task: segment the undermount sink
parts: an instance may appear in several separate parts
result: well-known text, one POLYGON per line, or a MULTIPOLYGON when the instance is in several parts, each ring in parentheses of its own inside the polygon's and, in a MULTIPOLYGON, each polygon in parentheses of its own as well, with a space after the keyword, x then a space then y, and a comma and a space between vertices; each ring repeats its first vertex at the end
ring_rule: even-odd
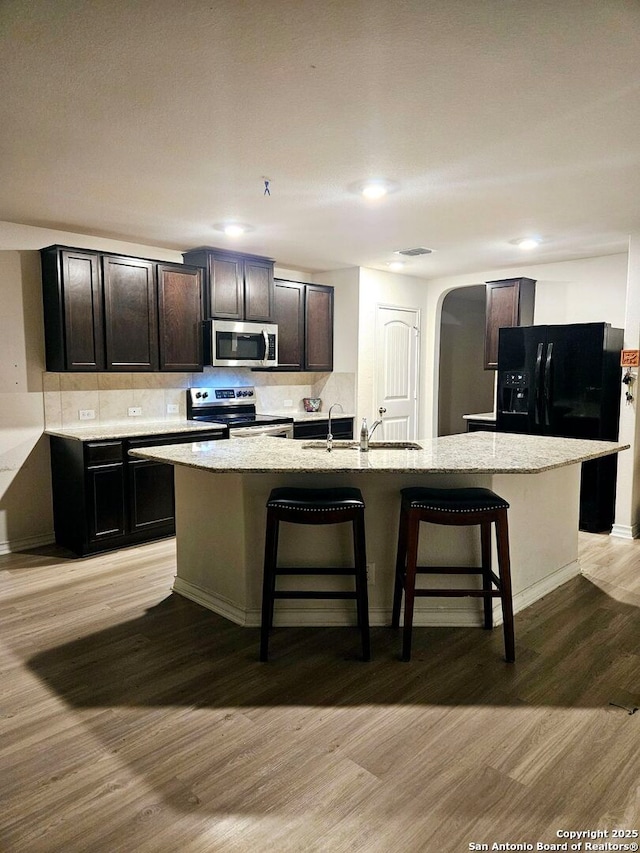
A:
MULTIPOLYGON (((408 441, 369 441, 369 451, 380 449, 385 450, 423 450, 422 446, 416 442, 408 441)), ((332 450, 359 450, 359 442, 354 440, 334 440, 332 446, 332 450)), ((303 449, 326 449, 326 440, 316 440, 303 443, 303 449)))

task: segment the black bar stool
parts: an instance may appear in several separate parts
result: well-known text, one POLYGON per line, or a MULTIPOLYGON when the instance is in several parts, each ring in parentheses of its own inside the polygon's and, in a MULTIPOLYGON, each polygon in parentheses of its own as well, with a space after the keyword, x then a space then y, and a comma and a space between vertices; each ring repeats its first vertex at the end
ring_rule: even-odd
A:
POLYGON ((283 487, 272 490, 266 505, 267 510, 263 587, 260 661, 268 661, 269 632, 272 627, 275 599, 355 599, 357 604, 357 618, 362 640, 363 660, 370 661, 370 647, 364 515, 365 504, 360 489, 347 487, 327 489, 318 489, 283 487), (354 567, 278 567, 277 562, 279 522, 314 525, 351 522, 353 527, 354 567), (285 575, 352 575, 355 579, 355 591, 276 590, 276 576, 285 575))
POLYGON ((449 489, 416 487, 401 489, 402 500, 397 553, 395 589, 392 616, 392 626, 398 629, 403 590, 405 597, 402 660, 410 661, 414 604, 415 596, 463 597, 468 596, 484 598, 484 628, 493 629, 492 598, 501 598, 504 626, 505 657, 508 662, 515 661, 515 645, 507 515, 508 502, 490 490, 483 488, 455 488, 449 489), (482 565, 478 567, 417 566, 420 521, 442 525, 480 525, 482 565), (482 589, 438 588, 415 588, 417 573, 445 575, 462 574, 480 574, 483 579, 482 589), (496 525, 496 534, 499 576, 494 573, 491 566, 491 524, 496 525))

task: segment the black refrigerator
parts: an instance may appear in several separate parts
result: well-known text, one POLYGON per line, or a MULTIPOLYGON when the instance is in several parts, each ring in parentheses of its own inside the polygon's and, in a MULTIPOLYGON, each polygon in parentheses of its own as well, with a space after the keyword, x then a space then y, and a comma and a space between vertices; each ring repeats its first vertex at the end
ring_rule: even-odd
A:
MULTIPOLYGON (((621 387, 620 352, 623 346, 623 331, 604 323, 574 324, 500 328, 499 333, 497 400, 497 430, 503 432, 537 434, 572 438, 618 440, 621 387)), ((613 525, 617 466, 617 453, 604 458, 583 463, 580 496, 580 529, 592 532, 609 531, 613 525)))

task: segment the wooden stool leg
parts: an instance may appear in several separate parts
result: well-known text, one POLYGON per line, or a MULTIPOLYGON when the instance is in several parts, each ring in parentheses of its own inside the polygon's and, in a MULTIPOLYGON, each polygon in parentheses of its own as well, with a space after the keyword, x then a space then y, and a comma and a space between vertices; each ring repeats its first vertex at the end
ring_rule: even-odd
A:
POLYGON ((359 512, 353 522, 354 563, 355 567, 356 598, 357 608, 358 624, 361 632, 362 642, 363 660, 368 662, 371 658, 367 579, 366 547, 364 520, 364 514, 359 512))
POLYGON ((416 571, 418 550, 419 528, 420 521, 418 512, 408 511, 408 526, 407 535, 408 539, 407 560, 405 579, 405 599, 402 661, 409 661, 411 657, 411 648, 416 576, 416 571))
POLYGON ((400 614, 403 594, 405 583, 405 568, 407 548, 407 537, 408 517, 406 511, 402 508, 400 513, 398 539, 395 578, 395 584, 391 627, 398 628, 400 624, 400 614))
POLYGON ((268 653, 269 633, 273 623, 275 585, 276 581, 277 550, 278 544, 279 521, 275 512, 268 509, 267 513, 263 581, 262 614, 260 649, 260 661, 268 661, 268 653))
POLYGON ((507 662, 515 662, 515 639, 513 609, 511 580, 507 510, 500 510, 496 523, 497 546, 499 573, 501 584, 501 596, 503 615, 504 629, 505 655, 507 662))
POLYGON ((484 600, 484 629, 493 629, 493 600, 491 595, 492 589, 491 562, 491 522, 482 522, 480 526, 481 528, 481 548, 483 579, 483 589, 485 593, 484 600))

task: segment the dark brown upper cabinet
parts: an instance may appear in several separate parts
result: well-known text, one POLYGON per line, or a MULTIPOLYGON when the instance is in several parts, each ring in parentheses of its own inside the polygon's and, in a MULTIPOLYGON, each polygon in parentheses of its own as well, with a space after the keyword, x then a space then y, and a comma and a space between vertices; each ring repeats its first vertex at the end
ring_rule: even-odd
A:
POLYGON ((203 370, 203 342, 201 316, 202 294, 202 272, 200 268, 166 263, 157 265, 157 281, 159 330, 159 366, 162 371, 196 372, 203 370))
POLYGON ((300 371, 304 370, 304 323, 305 285, 301 283, 281 280, 275 280, 275 307, 274 318, 278 328, 278 370, 300 371))
POLYGON ((210 247, 202 247, 183 253, 184 263, 201 267, 205 271, 204 280, 204 317, 209 318, 230 319, 273 322, 274 306, 274 261, 263 257, 231 252, 210 247))
POLYGON ((305 294, 305 370, 321 372, 333 370, 333 296, 334 292, 332 287, 321 285, 307 284, 305 294))
POLYGON ((202 271, 198 268, 124 256, 53 246, 41 250, 45 325, 46 365, 48 371, 177 371, 190 372, 202 370, 202 271))
POLYGON ((157 299, 154 262, 121 256, 102 256, 105 311, 106 370, 153 371, 158 369, 157 299))
POLYGON ((327 372, 333 370, 333 288, 329 286, 302 283, 276 279, 275 284, 275 298, 274 321, 278 326, 278 367, 274 370, 287 371, 308 371, 327 372))
POLYGON ((57 247, 50 247, 41 251, 44 310, 46 358, 47 369, 53 371, 101 371, 105 369, 103 306, 100 260, 98 253, 57 247))
POLYGON ((488 282, 486 286, 485 369, 498 369, 498 337, 499 329, 503 327, 524 326, 533 324, 534 314, 535 288, 535 280, 527 278, 515 278, 488 282))

